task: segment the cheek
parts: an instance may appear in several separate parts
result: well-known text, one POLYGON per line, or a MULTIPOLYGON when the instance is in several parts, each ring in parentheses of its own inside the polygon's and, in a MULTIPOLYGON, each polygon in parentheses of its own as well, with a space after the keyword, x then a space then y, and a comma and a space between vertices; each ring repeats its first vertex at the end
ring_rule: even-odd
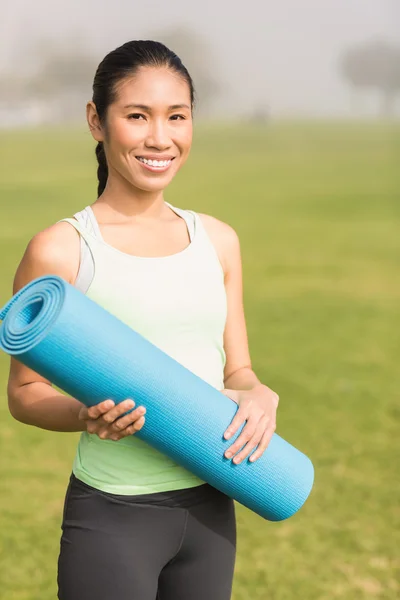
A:
POLYGON ((187 152, 189 151, 192 143, 193 131, 192 125, 187 127, 183 128, 182 129, 175 138, 177 144, 181 147, 182 151, 187 152))
POLYGON ((143 130, 139 127, 134 127, 126 122, 122 121, 115 124, 113 128, 112 144, 115 148, 124 149, 130 150, 138 144, 141 140, 143 136, 143 130))

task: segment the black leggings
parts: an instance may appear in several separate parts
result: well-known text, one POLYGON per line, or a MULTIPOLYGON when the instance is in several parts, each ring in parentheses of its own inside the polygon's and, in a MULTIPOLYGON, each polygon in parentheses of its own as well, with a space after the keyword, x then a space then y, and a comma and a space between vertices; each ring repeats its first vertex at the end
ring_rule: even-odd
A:
POLYGON ((116 495, 100 491, 82 482, 72 475, 66 494, 58 566, 58 599, 66 600, 230 600, 236 552, 236 520, 233 500, 207 484, 176 491, 137 496, 116 495))

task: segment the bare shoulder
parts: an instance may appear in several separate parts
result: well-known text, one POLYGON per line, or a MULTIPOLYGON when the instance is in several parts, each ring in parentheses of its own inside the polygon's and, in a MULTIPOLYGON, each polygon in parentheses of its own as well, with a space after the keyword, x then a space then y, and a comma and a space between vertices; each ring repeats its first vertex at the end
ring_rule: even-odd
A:
POLYGON ((207 232, 216 249, 223 268, 226 275, 230 268, 231 263, 240 253, 240 244, 238 235, 234 228, 228 224, 210 215, 202 213, 198 213, 207 232))
POLYGON ((75 229, 67 222, 60 222, 52 225, 36 234, 27 245, 26 252, 31 258, 36 259, 41 263, 45 263, 49 266, 57 266, 64 267, 67 271, 70 264, 70 253, 75 250, 79 250, 78 239, 79 241, 79 235, 75 229))
POLYGON ((33 279, 48 274, 58 275, 67 281, 73 283, 76 277, 79 266, 80 249, 79 244, 79 235, 73 227, 66 222, 61 222, 52 225, 34 235, 29 242, 16 272, 14 282, 14 293, 33 279))

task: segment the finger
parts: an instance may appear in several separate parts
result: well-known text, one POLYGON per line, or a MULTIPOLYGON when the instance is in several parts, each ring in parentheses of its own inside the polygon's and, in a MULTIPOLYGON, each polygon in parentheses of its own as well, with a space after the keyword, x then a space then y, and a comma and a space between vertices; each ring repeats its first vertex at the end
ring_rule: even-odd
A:
POLYGON ((272 424, 265 432, 257 449, 254 453, 250 456, 249 461, 253 462, 257 460, 261 457, 268 446, 276 429, 275 424, 272 424))
POLYGON ((144 426, 145 422, 145 417, 143 416, 137 420, 121 432, 121 437, 125 437, 129 435, 132 435, 139 431, 144 426))
POLYGON ((92 419, 96 419, 109 410, 113 407, 115 403, 112 400, 108 399, 106 400, 101 402, 95 405, 88 408, 88 417, 92 419))
POLYGON ((97 435, 100 439, 104 440, 109 438, 110 436, 109 432, 108 432, 107 428, 97 428, 97 431, 95 428, 93 432, 91 432, 89 428, 90 427, 88 424, 88 431, 97 435))
POLYGON ((116 441, 128 436, 136 433, 144 426, 145 422, 145 417, 143 416, 127 427, 123 431, 113 433, 109 435, 109 439, 116 441))
POLYGON ((104 427, 95 432, 101 440, 110 439, 114 441, 117 441, 122 438, 135 433, 140 430, 143 426, 146 418, 142 416, 129 426, 124 429, 120 431, 115 431, 114 429, 110 429, 110 427, 104 427))
POLYGON ((261 420, 258 424, 253 435, 248 442, 240 452, 233 458, 233 463, 237 464, 241 463, 244 459, 248 457, 251 452, 256 448, 261 441, 266 428, 265 420, 261 420))
POLYGON ((253 418, 248 420, 246 424, 241 433, 235 442, 226 450, 225 455, 227 458, 231 458, 233 456, 239 451, 241 450, 244 445, 248 443, 248 442, 253 436, 255 432, 257 427, 258 421, 253 418))
POLYGON ((224 434, 225 439, 230 439, 236 432, 245 421, 247 419, 248 413, 247 407, 246 403, 242 403, 244 404, 240 405, 231 423, 226 430, 224 434))
POLYGON ((141 417, 141 418, 137 420, 134 424, 131 424, 131 425, 120 432, 117 433, 113 433, 108 436, 108 439, 110 439, 114 441, 117 441, 125 437, 127 437, 136 433, 144 426, 145 422, 145 417, 141 417))
POLYGON ((121 414, 124 414, 127 410, 127 408, 131 408, 134 403, 132 400, 125 400, 104 414, 99 416, 97 419, 87 419, 86 427, 88 432, 97 434, 101 439, 105 439, 109 437, 111 433, 115 432, 115 428, 109 430, 113 423, 117 421, 121 414))
POLYGON ((115 406, 102 415, 104 421, 108 424, 112 423, 122 415, 135 406, 135 402, 131 399, 126 399, 115 406))
POLYGON ((145 414, 147 410, 142 406, 138 406, 135 410, 124 416, 117 419, 113 422, 112 427, 115 431, 121 431, 132 424, 145 414))

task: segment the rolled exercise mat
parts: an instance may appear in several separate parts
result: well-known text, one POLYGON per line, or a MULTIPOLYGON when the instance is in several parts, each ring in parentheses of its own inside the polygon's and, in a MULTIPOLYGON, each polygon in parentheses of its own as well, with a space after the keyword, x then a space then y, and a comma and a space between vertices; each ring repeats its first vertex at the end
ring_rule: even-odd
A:
POLYGON ((252 464, 247 460, 237 465, 224 457, 225 448, 235 441, 243 427, 228 441, 223 436, 237 409, 237 404, 153 344, 81 292, 58 276, 43 276, 32 281, 14 295, 1 311, 0 348, 89 407, 111 397, 116 403, 132 397, 137 405, 142 404, 146 407, 146 420, 143 428, 135 435, 196 475, 201 479, 268 520, 275 521, 286 519, 300 509, 311 491, 314 475, 313 464, 305 455, 275 433, 263 455, 252 464))

